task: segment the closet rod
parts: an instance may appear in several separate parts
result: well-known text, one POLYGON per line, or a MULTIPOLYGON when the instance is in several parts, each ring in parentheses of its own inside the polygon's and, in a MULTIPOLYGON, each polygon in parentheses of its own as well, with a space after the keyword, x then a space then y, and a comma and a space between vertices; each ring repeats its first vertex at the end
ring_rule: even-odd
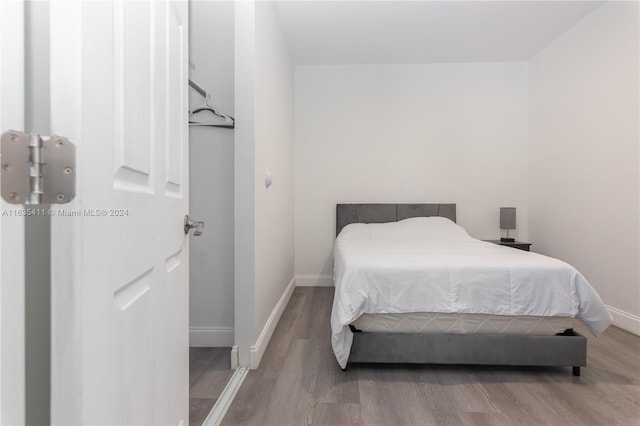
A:
POLYGON ((200 94, 204 97, 207 97, 207 92, 199 86, 196 83, 189 79, 189 86, 191 86, 193 88, 200 94))

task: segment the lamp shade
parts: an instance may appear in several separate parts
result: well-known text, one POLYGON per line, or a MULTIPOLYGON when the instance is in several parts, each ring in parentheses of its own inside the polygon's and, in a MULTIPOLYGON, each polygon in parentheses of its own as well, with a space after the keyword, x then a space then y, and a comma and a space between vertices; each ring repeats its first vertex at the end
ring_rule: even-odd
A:
POLYGON ((500 207, 500 229, 516 229, 516 207, 500 207))

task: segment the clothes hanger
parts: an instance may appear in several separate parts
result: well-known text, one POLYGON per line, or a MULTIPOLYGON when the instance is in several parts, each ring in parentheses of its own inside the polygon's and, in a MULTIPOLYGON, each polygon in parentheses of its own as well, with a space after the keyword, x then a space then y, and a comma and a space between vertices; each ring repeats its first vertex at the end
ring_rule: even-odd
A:
POLYGON ((210 95, 206 94, 205 102, 191 111, 189 115, 189 124, 193 126, 204 126, 225 128, 229 128, 233 129, 235 126, 235 121, 233 117, 230 117, 220 113, 213 108, 209 103, 210 95), (223 123, 209 121, 205 115, 209 116, 209 120, 213 115, 224 119, 223 123), (194 117, 196 114, 201 114, 197 117, 194 117), (195 122, 194 118, 199 119, 195 122))
POLYGON ((214 108, 209 102, 210 100, 210 94, 205 91, 189 79, 189 85, 195 89, 200 94, 205 97, 203 103, 189 112, 189 124, 192 126, 203 126, 235 129, 235 119, 231 117, 218 112, 214 108), (208 120, 213 116, 216 116, 224 119, 224 122, 212 122, 208 120), (197 117, 193 116, 197 114, 201 115, 197 117), (199 120, 195 122, 194 117, 199 120))

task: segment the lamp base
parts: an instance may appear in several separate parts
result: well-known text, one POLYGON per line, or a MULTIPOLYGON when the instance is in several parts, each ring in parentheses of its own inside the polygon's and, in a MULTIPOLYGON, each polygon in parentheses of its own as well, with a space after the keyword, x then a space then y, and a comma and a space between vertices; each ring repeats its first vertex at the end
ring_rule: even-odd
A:
POLYGON ((515 239, 513 238, 505 237, 501 237, 500 240, 502 242, 515 242, 515 239))

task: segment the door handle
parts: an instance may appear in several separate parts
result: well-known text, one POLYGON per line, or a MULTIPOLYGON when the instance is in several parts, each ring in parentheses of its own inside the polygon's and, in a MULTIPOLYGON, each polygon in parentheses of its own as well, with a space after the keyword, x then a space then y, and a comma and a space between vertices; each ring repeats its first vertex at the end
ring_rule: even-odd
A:
POLYGON ((195 221, 190 218, 189 215, 185 215, 184 220, 184 231, 185 235, 188 235, 190 229, 194 229, 194 231, 193 235, 196 236, 201 236, 205 223, 204 221, 195 221))

